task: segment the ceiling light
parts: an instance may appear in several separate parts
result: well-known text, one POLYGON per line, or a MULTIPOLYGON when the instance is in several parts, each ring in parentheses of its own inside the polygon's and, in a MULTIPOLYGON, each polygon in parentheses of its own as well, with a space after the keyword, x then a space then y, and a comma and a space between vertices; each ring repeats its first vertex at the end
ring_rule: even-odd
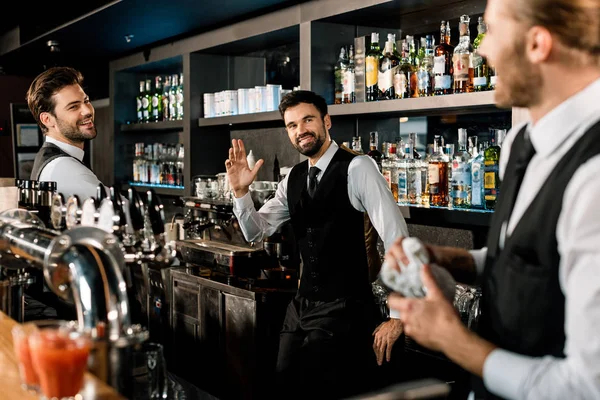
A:
POLYGON ((54 40, 48 40, 46 43, 46 44, 49 48, 50 52, 60 52, 59 42, 54 40))
POLYGON ((124 36, 126 42, 129 43, 131 42, 134 37, 134 35, 133 34, 129 34, 124 36))

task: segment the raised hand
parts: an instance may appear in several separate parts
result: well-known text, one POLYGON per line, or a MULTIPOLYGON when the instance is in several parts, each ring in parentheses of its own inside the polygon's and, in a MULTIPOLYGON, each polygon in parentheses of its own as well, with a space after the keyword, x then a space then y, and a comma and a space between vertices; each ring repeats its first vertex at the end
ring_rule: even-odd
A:
POLYGON ((247 161, 245 148, 242 140, 236 139, 232 139, 232 146, 229 150, 229 158, 225 161, 225 165, 228 177, 230 187, 233 191, 236 198, 244 196, 248 191, 248 187, 255 179, 259 169, 263 165, 264 161, 263 159, 259 159, 256 163, 253 169, 250 169, 247 161))

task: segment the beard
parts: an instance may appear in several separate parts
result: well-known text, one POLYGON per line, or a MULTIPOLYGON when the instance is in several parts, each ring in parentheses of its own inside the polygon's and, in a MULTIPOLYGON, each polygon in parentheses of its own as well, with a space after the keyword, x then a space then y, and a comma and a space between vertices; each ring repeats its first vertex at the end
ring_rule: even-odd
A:
POLYGON ((309 131, 300 136, 299 136, 294 144, 294 146, 301 154, 305 156, 310 157, 318 153, 324 143, 324 135, 318 135, 314 132, 309 131), (312 136, 314 140, 313 143, 308 144, 304 146, 300 146, 300 140, 307 136, 312 136))
MULTIPOLYGON (((60 131, 63 136, 68 139, 74 142, 82 142, 86 140, 94 139, 97 135, 97 131, 95 126, 92 127, 92 129, 83 129, 77 124, 74 125, 64 121, 57 118, 57 124, 60 131)), ((89 119, 91 118, 86 116, 83 120, 89 119)))
POLYGON ((501 108, 506 108, 519 107, 526 108, 536 105, 540 100, 540 93, 535 89, 542 86, 542 79, 539 66, 531 63, 526 58, 524 41, 514 42, 512 47, 504 52, 508 57, 509 62, 500 66, 500 73, 496 87, 495 96, 496 105, 501 108))

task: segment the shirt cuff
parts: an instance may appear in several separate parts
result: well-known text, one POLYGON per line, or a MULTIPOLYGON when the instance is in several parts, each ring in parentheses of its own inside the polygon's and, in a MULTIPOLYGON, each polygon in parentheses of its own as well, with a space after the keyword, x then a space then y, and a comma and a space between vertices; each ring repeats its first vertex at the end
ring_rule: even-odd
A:
POLYGON ((254 204, 249 191, 243 196, 237 199, 234 195, 233 198, 233 206, 234 210, 237 210, 241 211, 248 208, 254 208, 254 204))
POLYGON ((485 265, 487 254, 487 247, 483 247, 485 248, 474 250, 469 250, 469 251, 473 258, 475 263, 477 275, 480 276, 483 272, 485 265))
POLYGON ((500 349, 495 349, 489 355, 484 362, 483 371, 483 378, 485 386, 488 390, 494 394, 504 398, 513 399, 522 398, 521 388, 523 384, 522 380, 528 376, 531 369, 536 362, 533 358, 516 354, 500 349))
POLYGON ((400 319, 400 312, 394 309, 389 308, 389 315, 391 319, 400 319))

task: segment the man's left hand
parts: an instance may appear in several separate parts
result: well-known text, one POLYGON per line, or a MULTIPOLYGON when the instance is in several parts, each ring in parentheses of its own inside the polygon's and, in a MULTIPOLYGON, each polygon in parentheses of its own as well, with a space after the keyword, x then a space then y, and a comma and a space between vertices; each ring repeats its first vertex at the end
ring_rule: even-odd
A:
POLYGON ((443 352, 461 330, 465 329, 454 307, 444 296, 431 273, 429 265, 425 265, 421 273, 422 281, 426 289, 427 295, 423 298, 406 298, 394 293, 388 297, 388 306, 392 309, 399 311, 401 320, 404 326, 404 332, 421 345, 435 351, 443 352))
POLYGON ((378 365, 383 365, 384 357, 387 362, 391 362, 391 357, 392 349, 394 344, 403 332, 402 322, 398 319, 391 319, 380 324, 373 333, 374 338, 373 349, 376 355, 378 365))

